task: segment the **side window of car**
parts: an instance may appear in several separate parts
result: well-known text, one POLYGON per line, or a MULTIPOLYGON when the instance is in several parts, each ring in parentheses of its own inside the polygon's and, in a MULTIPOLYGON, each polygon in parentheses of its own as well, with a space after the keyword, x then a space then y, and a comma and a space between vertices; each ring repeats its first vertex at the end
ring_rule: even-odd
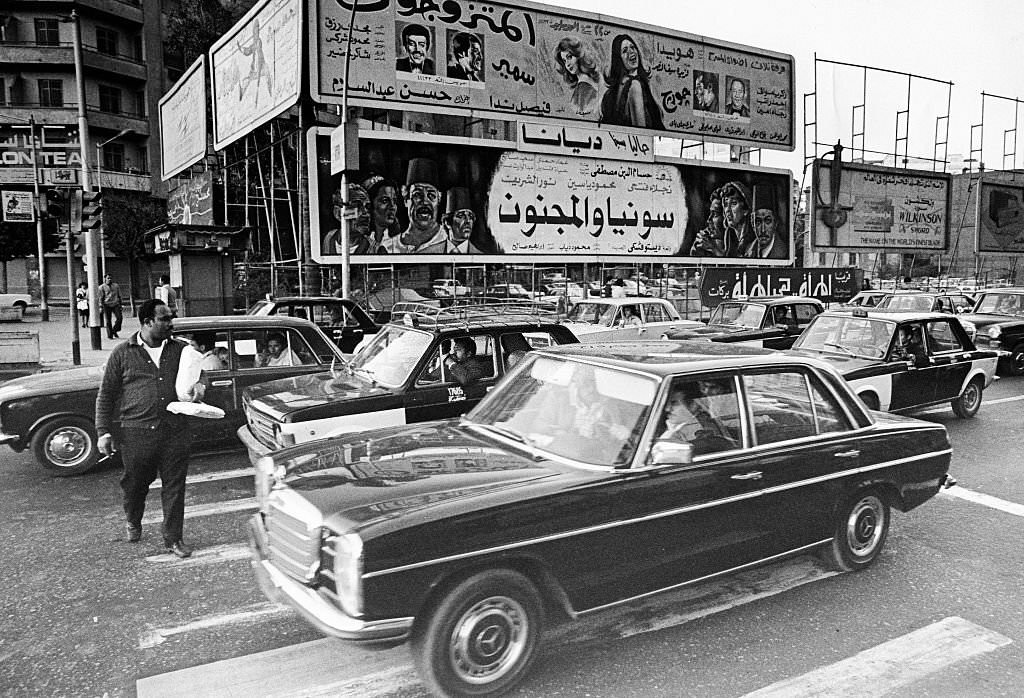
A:
POLYGON ((462 382, 467 384, 481 380, 492 379, 495 375, 495 355, 493 338, 488 334, 468 337, 475 349, 475 354, 463 360, 464 370, 454 369, 446 364, 445 359, 455 355, 455 341, 466 338, 447 339, 440 342, 433 352, 417 379, 416 384, 421 387, 445 383, 462 382))
POLYGON ((662 305, 657 303, 647 303, 643 305, 644 318, 645 322, 668 322, 672 320, 662 305))
POLYGON ((258 333, 253 331, 234 331, 232 335, 230 349, 236 361, 236 368, 249 369, 256 367, 256 359, 265 345, 265 339, 262 332, 258 333))
POLYGON ((796 317, 798 327, 802 328, 806 327, 813 318, 820 313, 820 309, 816 305, 804 303, 795 305, 796 317))
POLYGON ((664 410, 656 428, 656 438, 691 443, 695 455, 699 455, 734 449, 740 445, 740 434, 738 402, 734 378, 728 376, 700 378, 687 376, 674 378, 669 388, 664 410))
POLYGON ((813 403, 810 396, 807 378, 803 372, 788 370, 750 374, 743 377, 749 401, 756 445, 791 440, 815 435, 817 431, 813 403))
POLYGON ((963 345, 948 321, 931 321, 926 324, 925 331, 929 348, 931 353, 937 353, 959 351, 963 350, 963 345))
POLYGON ((534 348, 522 332, 511 333, 503 334, 499 337, 499 343, 502 349, 501 356, 502 363, 506 372, 516 365, 527 353, 534 348))

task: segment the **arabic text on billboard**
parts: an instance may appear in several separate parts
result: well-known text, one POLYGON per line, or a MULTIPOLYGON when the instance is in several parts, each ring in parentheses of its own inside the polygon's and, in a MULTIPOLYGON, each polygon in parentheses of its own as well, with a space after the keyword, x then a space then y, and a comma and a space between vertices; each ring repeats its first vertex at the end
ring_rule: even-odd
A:
POLYGON ((498 118, 548 118, 628 127, 783 150, 794 149, 794 62, 792 56, 590 14, 522 3, 415 0, 383 0, 360 2, 350 37, 349 30, 353 0, 316 0, 311 24, 311 50, 317 58, 311 70, 311 92, 318 101, 339 103, 343 97, 347 57, 350 79, 348 100, 369 107, 485 114, 498 118))

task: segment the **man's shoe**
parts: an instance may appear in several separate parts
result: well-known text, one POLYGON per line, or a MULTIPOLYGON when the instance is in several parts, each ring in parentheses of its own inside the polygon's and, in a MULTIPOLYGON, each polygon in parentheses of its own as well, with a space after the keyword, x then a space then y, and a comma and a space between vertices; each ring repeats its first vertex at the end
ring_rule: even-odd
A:
POLYGON ((141 541, 142 529, 141 525, 128 522, 126 524, 126 530, 128 542, 135 543, 141 541))
POLYGON ((167 546, 167 551, 177 557, 182 559, 190 557, 192 554, 192 549, 179 540, 167 546))

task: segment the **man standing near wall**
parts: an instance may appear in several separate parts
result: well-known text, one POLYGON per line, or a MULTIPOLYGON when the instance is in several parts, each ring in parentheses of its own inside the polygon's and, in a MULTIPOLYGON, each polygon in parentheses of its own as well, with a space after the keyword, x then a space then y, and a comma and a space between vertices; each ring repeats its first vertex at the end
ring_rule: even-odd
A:
POLYGON ((100 287, 100 298, 104 322, 107 329, 108 340, 117 338, 122 326, 122 311, 121 306, 122 300, 119 287, 110 274, 105 274, 104 282, 100 287))

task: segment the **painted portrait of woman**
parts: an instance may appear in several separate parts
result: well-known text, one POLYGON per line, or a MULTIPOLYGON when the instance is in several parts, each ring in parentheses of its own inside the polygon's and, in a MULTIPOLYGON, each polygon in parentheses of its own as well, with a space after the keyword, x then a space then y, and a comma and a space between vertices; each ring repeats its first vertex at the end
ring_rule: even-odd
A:
POLYGON ((556 69, 563 79, 572 89, 569 101, 574 113, 578 115, 587 115, 593 113, 598 101, 598 90, 600 83, 600 72, 596 63, 588 49, 578 39, 571 37, 564 37, 559 42, 554 52, 556 69))
POLYGON ((619 125, 662 130, 664 129, 659 106, 654 98, 649 84, 650 72, 644 66, 638 45, 629 35, 621 34, 615 37, 612 44, 610 70, 604 75, 607 89, 602 100, 601 115, 601 123, 611 125, 619 125))

